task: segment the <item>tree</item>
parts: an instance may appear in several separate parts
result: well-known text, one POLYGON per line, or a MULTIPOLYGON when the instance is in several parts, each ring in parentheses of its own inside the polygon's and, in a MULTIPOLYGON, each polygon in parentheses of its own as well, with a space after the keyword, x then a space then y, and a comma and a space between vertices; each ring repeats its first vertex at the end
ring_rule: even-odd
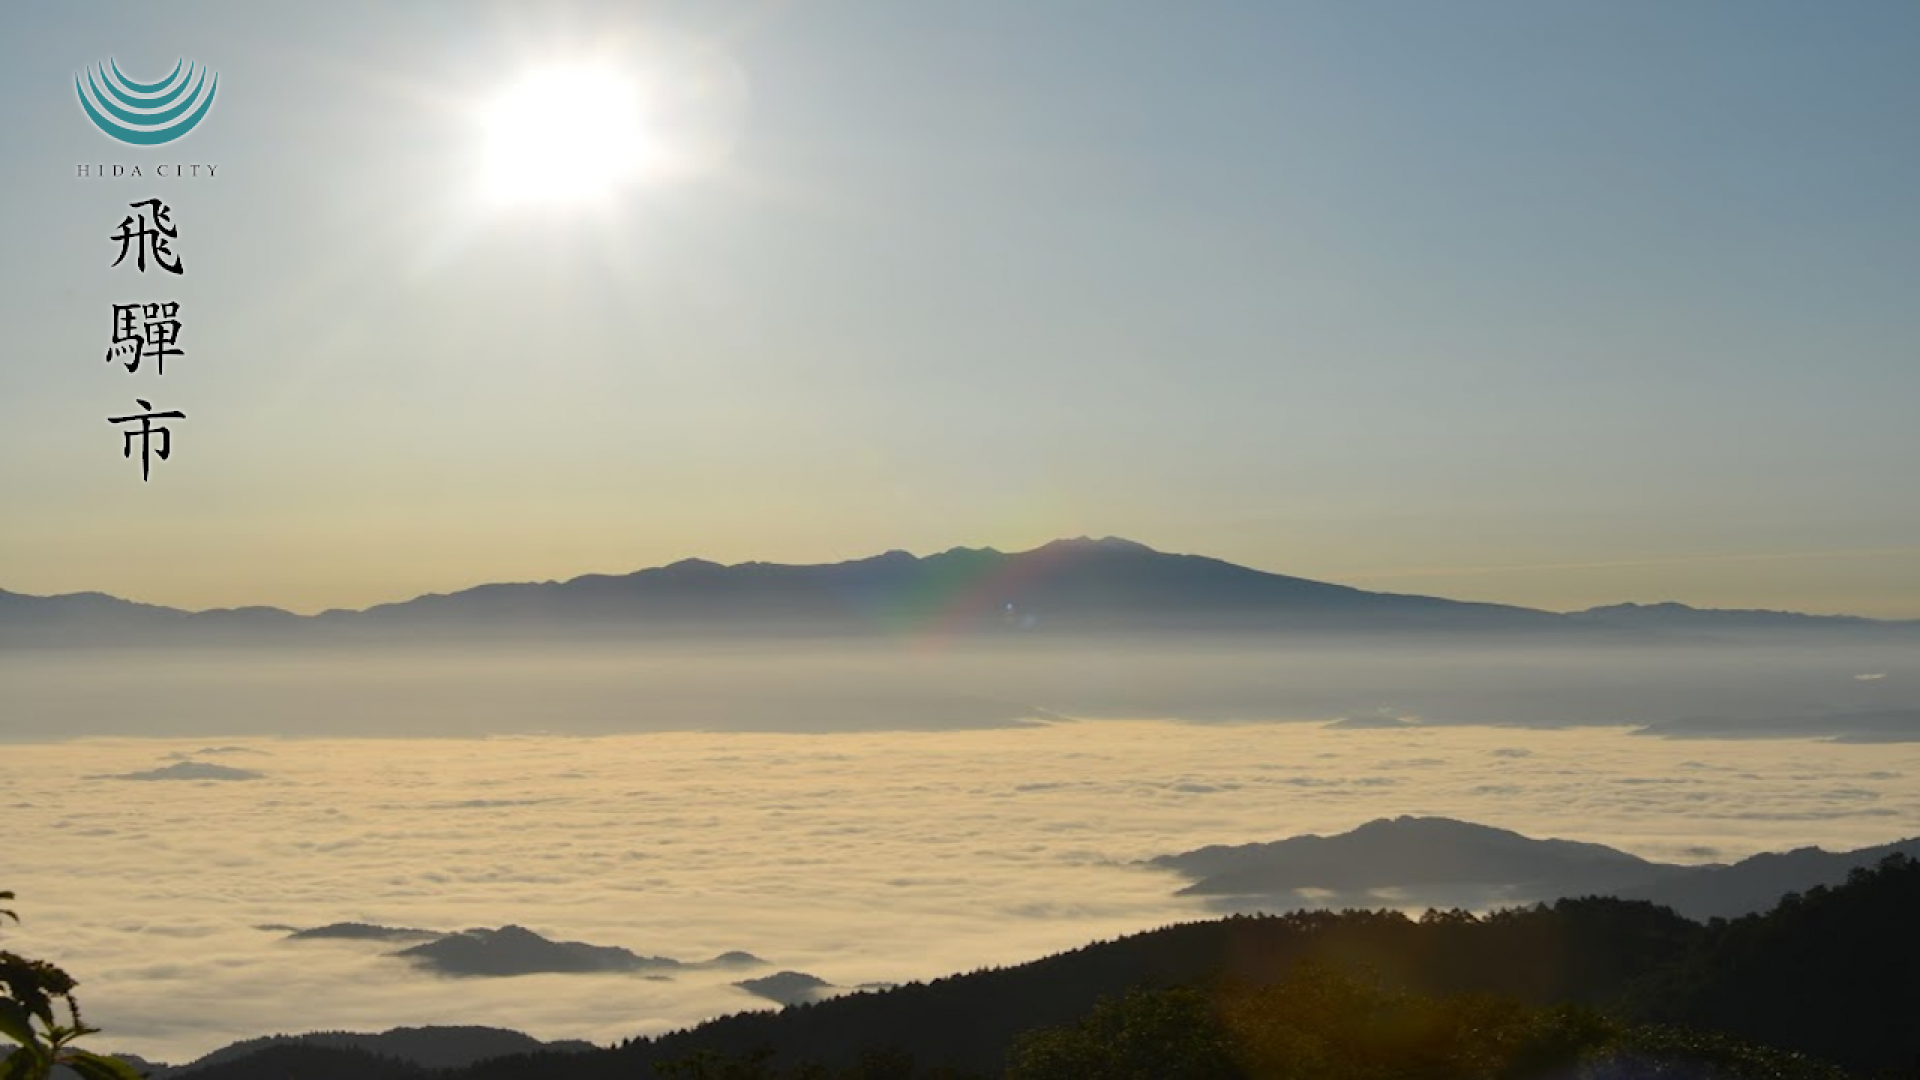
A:
MULTIPOLYGON (((68 1067, 85 1080, 142 1080, 141 1075, 123 1061, 75 1048, 73 1042, 99 1030, 85 1025, 73 993, 77 982, 62 969, 46 961, 26 958, 9 951, 0 951, 0 1036, 17 1045, 0 1060, 0 1080, 47 1080, 56 1064, 68 1067), (55 1005, 64 1003, 67 1022, 61 1023, 55 1005)), ((0 921, 19 918, 12 910, 0 907, 0 921)), ((0 901, 13 901, 14 893, 0 890, 0 901)))

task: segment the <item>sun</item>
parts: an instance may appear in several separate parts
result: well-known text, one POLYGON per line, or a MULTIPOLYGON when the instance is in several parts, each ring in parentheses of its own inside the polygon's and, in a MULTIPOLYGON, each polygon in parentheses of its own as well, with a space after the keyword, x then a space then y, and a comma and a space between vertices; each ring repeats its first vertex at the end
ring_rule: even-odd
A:
POLYGON ((603 198, 640 175, 648 164, 649 142, 636 84, 617 69, 607 66, 567 65, 533 69, 483 107, 479 118, 482 131, 482 191, 496 204, 568 204, 603 198))

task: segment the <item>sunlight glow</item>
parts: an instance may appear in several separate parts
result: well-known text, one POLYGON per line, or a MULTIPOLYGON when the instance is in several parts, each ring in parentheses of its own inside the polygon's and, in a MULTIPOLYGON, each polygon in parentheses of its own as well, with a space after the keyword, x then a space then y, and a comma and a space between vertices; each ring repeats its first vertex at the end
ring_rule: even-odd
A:
POLYGON ((532 71, 485 106, 480 119, 484 137, 482 184, 488 199, 500 204, 571 203, 604 197, 643 172, 649 156, 649 142, 635 84, 614 69, 588 66, 557 66, 532 71))

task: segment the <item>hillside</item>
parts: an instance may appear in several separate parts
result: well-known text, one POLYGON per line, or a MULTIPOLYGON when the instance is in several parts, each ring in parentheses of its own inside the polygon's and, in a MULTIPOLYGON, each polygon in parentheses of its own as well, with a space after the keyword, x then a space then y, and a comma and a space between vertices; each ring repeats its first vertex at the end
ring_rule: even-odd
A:
POLYGON ((1020 1034, 1084 1021, 1101 1001, 1139 990, 1210 986, 1223 979, 1256 986, 1277 984, 1304 962, 1420 994, 1490 993, 1529 1006, 1574 1005, 1603 1009, 1627 1022, 1660 1021, 1823 1057, 1856 1071, 1903 1067, 1920 1053, 1920 1030, 1908 1021, 1920 1008, 1920 940, 1910 923, 1920 904, 1920 862, 1894 855, 1876 869, 1856 871, 1843 886, 1790 897, 1766 914, 1703 926, 1644 902, 1588 898, 1476 917, 1463 912, 1432 912, 1417 921, 1392 912, 1308 912, 1277 916, 1243 916, 1168 927, 1020 965, 763 1013, 728 1016, 693 1029, 566 1061, 538 1055, 487 1062, 459 1074, 472 1080, 530 1080, 537 1077, 630 1077, 704 1051, 741 1057, 763 1048, 772 1066, 791 1069, 811 1060, 844 1069, 884 1054, 909 1055, 923 1072, 936 1066, 989 1076, 1002 1071, 1020 1034), (1819 987, 1818 1002, 1808 1006, 1807 987, 1819 987))
POLYGON ((482 1029, 484 1046, 453 1029, 254 1040, 167 1074, 211 1080, 412 1076, 464 1060, 475 1063, 439 1074, 443 1080, 590 1080, 654 1076, 756 1077, 1159 1076, 1398 1076, 1408 1054, 1437 1062, 1421 1076, 1486 1077, 1490 1054, 1511 1066, 1503 1077, 1566 1077, 1573 1061, 1608 1062, 1608 1078, 1669 1077, 1676 1061, 1702 1066, 1690 1075, 1776 1080, 1836 1077, 1817 1058, 1864 1075, 1905 1066, 1919 1053, 1920 941, 1910 923, 1920 904, 1920 861, 1895 853, 1835 885, 1789 895, 1764 914, 1700 924, 1643 901, 1589 898, 1490 913, 1430 910, 1418 920, 1393 911, 1309 911, 1178 924, 1018 965, 719 1019, 688 1030, 599 1050, 572 1043, 537 1050, 525 1037, 482 1029), (1215 1071, 1157 1072, 1126 1055, 1187 1044, 1215 1071), (1274 1072, 1274 1046, 1318 1045, 1331 1072, 1274 1072), (1162 1032, 1132 1051, 1125 1032, 1162 1032))

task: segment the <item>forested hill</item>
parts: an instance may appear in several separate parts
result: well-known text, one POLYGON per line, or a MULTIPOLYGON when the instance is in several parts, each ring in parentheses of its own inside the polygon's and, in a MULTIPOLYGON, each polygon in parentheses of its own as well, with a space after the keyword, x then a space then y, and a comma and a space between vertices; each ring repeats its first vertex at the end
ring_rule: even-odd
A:
MULTIPOLYGON (((1091 946, 1012 968, 989 970, 768 1013, 743 1014, 595 1054, 501 1058, 452 1075, 468 1080, 681 1076, 855 1075, 882 1076, 1004 1075, 1019 1046, 1111 1043, 1086 1037, 1085 1023, 1112 1022, 1116 1000, 1140 990, 1172 993, 1142 1006, 1148 1018, 1167 1023, 1183 993, 1259 1011, 1266 986, 1281 997, 1304 992, 1284 981, 1303 963, 1337 981, 1351 975, 1382 993, 1499 995, 1518 1025, 1579 1024, 1594 1048, 1671 1045, 1663 1054, 1718 1044, 1727 1055, 1718 1076, 1819 1076, 1774 1062, 1742 1067, 1720 1037, 1818 1056, 1862 1075, 1912 1067, 1920 1048, 1920 932, 1920 861, 1895 855, 1838 887, 1790 896, 1766 914, 1700 925, 1645 902, 1589 898, 1477 917, 1464 912, 1431 912, 1419 920, 1388 912, 1305 912, 1184 924, 1091 946), (1684 1026, 1691 1034, 1635 1026, 1653 1022, 1684 1026), (1566 1004, 1595 1012, 1526 1012, 1566 1004)), ((1279 1076, 1250 1057, 1235 1057, 1231 1033, 1206 1031, 1207 1050, 1186 1066, 1109 1063, 1087 1075, 1279 1076)), ((1436 1066, 1431 1077, 1505 1075, 1470 1046, 1459 1052, 1486 1067, 1436 1066)), ((1018 1059, 1025 1075, 1047 1075, 1029 1056, 1018 1059)), ((1063 1076, 1090 1066, 1067 1055, 1063 1076)), ((1359 994, 1355 1007, 1378 1008, 1378 999, 1359 994)), ((1303 1076, 1377 1075, 1333 1070, 1303 1076)), ((1443 1003, 1422 1015, 1454 1016, 1443 1003)))

